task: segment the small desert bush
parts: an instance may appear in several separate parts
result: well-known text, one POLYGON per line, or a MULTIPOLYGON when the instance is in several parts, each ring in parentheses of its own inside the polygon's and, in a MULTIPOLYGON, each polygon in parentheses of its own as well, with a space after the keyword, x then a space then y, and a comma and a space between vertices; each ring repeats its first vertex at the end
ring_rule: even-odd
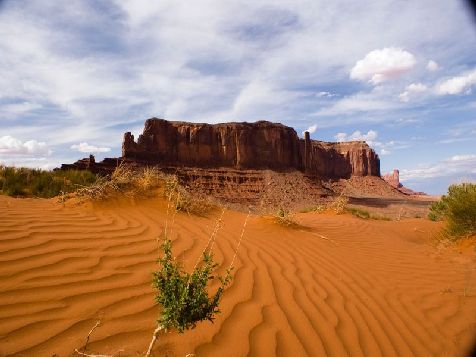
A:
POLYGON ((75 170, 64 170, 50 171, 38 169, 21 168, 0 166, 0 193, 11 196, 22 197, 34 197, 49 198, 54 197, 62 193, 74 192, 79 186, 88 186, 92 184, 97 180, 97 176, 89 171, 75 170))
POLYGON ((212 251, 218 231, 221 227, 224 209, 220 217, 216 222, 214 229, 203 252, 190 273, 184 270, 180 262, 172 253, 172 243, 167 234, 167 227, 164 231, 161 247, 162 255, 158 259, 159 269, 153 273, 152 284, 156 290, 156 302, 161 306, 161 312, 146 355, 147 357, 151 355, 155 343, 161 331, 175 329, 182 333, 186 330, 195 328, 198 322, 206 320, 213 322, 215 315, 219 313, 219 303, 226 287, 233 278, 231 274, 237 254, 243 238, 246 226, 250 213, 248 213, 243 225, 240 237, 236 246, 232 260, 224 275, 215 274, 218 265, 214 260, 212 251))
POLYGON ((280 207, 276 213, 273 218, 276 223, 285 227, 294 228, 299 227, 300 225, 294 218, 292 213, 288 210, 284 208, 280 207))
POLYGON ((158 259, 159 270, 153 273, 153 286, 157 290, 156 301, 162 308, 160 317, 157 324, 165 329, 175 329, 181 332, 195 327, 197 323, 204 320, 213 321, 215 314, 219 313, 219 302, 225 288, 232 280, 231 269, 227 270, 224 276, 215 275, 214 271, 218 265, 213 258, 213 253, 209 251, 204 251, 201 263, 195 267, 191 273, 184 271, 179 261, 173 256, 171 239, 165 238, 162 245, 163 256, 158 259), (214 294, 209 295, 209 284, 215 280, 219 281, 219 285, 214 294))
POLYGON ((442 196, 440 200, 432 205, 430 209, 429 218, 435 220, 444 219, 446 222, 446 231, 450 236, 457 237, 466 236, 476 234, 476 184, 470 183, 461 183, 463 184, 451 185, 448 189, 448 193, 442 196))

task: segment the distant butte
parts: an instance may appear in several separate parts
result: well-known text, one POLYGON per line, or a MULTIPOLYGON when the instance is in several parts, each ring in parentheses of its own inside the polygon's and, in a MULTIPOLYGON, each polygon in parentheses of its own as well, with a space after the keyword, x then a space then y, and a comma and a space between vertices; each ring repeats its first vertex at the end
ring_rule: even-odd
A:
POLYGON ((153 118, 146 120, 144 130, 136 142, 130 132, 125 133, 122 149, 122 157, 126 159, 167 165, 208 168, 227 167, 238 169, 270 169, 279 170, 296 169, 314 175, 330 178, 349 178, 353 175, 362 176, 380 176, 380 162, 377 154, 363 141, 333 143, 311 140, 307 131, 304 139, 300 139, 295 130, 284 125, 265 121, 250 123, 203 124, 167 121, 162 119, 153 118))
POLYGON ((122 156, 118 158, 107 158, 100 162, 96 162, 93 156, 78 161, 73 164, 63 164, 61 169, 85 169, 98 173, 106 174, 112 172, 121 162, 133 166, 156 166, 163 171, 177 174, 182 182, 227 201, 256 203, 267 199, 266 194, 273 187, 284 196, 293 196, 296 201, 313 200, 320 197, 342 192, 343 187, 353 187, 353 190, 376 196, 386 195, 393 196, 401 194, 383 181, 380 176, 380 161, 378 155, 363 141, 341 142, 327 142, 310 139, 309 133, 305 132, 304 138, 299 138, 295 130, 282 124, 263 121, 252 123, 232 123, 212 124, 171 121, 156 118, 146 119, 143 132, 136 140, 130 132, 125 132, 122 147, 122 156))
POLYGON ((404 185, 400 182, 399 175, 399 171, 398 169, 394 169, 391 173, 384 174, 382 177, 386 182, 396 189, 403 193, 407 195, 427 195, 426 193, 422 192, 417 192, 403 186, 404 185))

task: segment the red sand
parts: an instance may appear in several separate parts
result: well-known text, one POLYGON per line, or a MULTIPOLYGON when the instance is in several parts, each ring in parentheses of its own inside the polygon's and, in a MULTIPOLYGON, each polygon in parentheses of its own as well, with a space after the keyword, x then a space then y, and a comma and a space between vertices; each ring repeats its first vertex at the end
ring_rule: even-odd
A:
MULTIPOLYGON (((428 243, 440 228, 440 224, 420 219, 393 221, 362 220, 351 216, 308 213, 297 217, 308 228, 297 230, 282 227, 267 219, 252 215, 238 257, 234 283, 226 290, 216 323, 203 322, 183 335, 173 332, 160 336, 154 352, 155 356, 184 356, 190 352, 200 356, 347 356, 463 356, 476 336, 476 261, 473 247, 461 253, 453 249, 436 249, 428 243)), ((70 356, 76 348, 83 347, 87 334, 99 318, 103 322, 91 336, 87 351, 118 356, 139 356, 147 349, 158 312, 151 283, 151 273, 156 267, 157 239, 165 221, 165 203, 160 201, 137 204, 118 204, 100 208, 63 206, 51 200, 17 199, 0 196, 0 355, 37 356, 70 356)), ((175 253, 188 268, 193 265, 207 241, 219 212, 215 211, 207 219, 177 213, 173 227, 175 253)), ((215 253, 222 272, 229 263, 245 217, 242 213, 227 211, 215 245, 215 253)))

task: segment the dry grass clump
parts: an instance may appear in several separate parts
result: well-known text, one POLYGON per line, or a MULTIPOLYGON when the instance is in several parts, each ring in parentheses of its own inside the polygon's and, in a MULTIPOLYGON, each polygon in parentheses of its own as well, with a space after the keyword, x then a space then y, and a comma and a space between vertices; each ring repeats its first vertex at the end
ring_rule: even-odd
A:
POLYGON ((325 211, 326 210, 326 206, 324 205, 314 205, 316 206, 312 206, 304 208, 299 211, 301 213, 306 213, 313 212, 320 213, 325 211))
POLYGON ((363 209, 352 207, 346 207, 345 210, 346 212, 351 214, 356 217, 364 219, 383 220, 390 221, 391 219, 387 217, 379 215, 375 215, 363 209))
POLYGON ((76 195, 98 201, 104 200, 115 197, 122 196, 133 198, 149 198, 154 196, 157 192, 157 188, 163 188, 163 193, 166 198, 175 204, 175 210, 201 216, 206 214, 214 207, 209 197, 202 194, 194 193, 181 185, 176 175, 165 174, 161 172, 155 167, 134 168, 127 165, 121 164, 114 171, 110 176, 103 176, 98 178, 95 183, 87 187, 83 187, 76 191, 76 195))
POLYGON ((302 227, 301 226, 295 219, 290 211, 286 209, 281 207, 276 213, 273 217, 275 223, 276 223, 285 227, 294 228, 302 227))
POLYGON ((328 204, 329 209, 333 210, 334 211, 338 214, 340 214, 344 213, 349 200, 348 197, 340 195, 328 204))
POLYGON ((199 193, 193 193, 181 185, 176 175, 165 175, 162 177, 165 183, 164 196, 175 203, 175 210, 199 216, 205 216, 214 206, 209 197, 199 193))
POLYGON ((345 212, 349 199, 345 196, 340 195, 332 200, 322 204, 318 204, 314 206, 307 207, 299 211, 302 213, 307 213, 312 212, 321 213, 330 210, 336 212, 337 214, 341 214, 345 212))
POLYGON ((378 215, 373 214, 366 210, 360 208, 348 206, 348 198, 344 196, 340 196, 325 204, 320 204, 313 206, 307 207, 299 211, 302 213, 307 213, 311 212, 320 213, 330 210, 334 211, 338 214, 347 213, 362 219, 387 220, 392 220, 389 218, 384 216, 378 215))
POLYGON ((147 198, 154 195, 154 190, 160 186, 160 176, 156 167, 148 167, 136 169, 121 163, 110 176, 101 176, 90 186, 80 188, 76 191, 76 195, 80 197, 85 197, 94 200, 103 200, 121 195, 133 198, 147 198))

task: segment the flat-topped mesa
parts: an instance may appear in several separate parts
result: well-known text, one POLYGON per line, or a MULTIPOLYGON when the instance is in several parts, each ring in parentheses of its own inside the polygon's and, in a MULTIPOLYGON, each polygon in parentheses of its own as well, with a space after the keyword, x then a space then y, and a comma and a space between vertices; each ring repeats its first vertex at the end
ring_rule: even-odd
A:
POLYGON ((129 133, 125 133, 122 153, 124 158, 131 158, 158 162, 170 165, 185 166, 210 167, 261 168, 283 169, 289 167, 295 167, 299 165, 299 144, 296 133, 293 129, 280 124, 275 124, 263 121, 255 123, 229 123, 212 125, 181 122, 174 122, 153 118, 146 120, 144 130, 135 144, 133 136, 129 133))
POLYGON ((353 175, 362 176, 380 176, 380 164, 378 156, 365 142, 351 142, 333 143, 311 140, 307 132, 304 139, 300 139, 295 130, 282 124, 260 121, 253 123, 202 124, 182 122, 175 122, 154 118, 146 120, 144 130, 136 142, 130 132, 125 133, 122 149, 122 158, 155 164, 190 167, 230 167, 240 169, 265 169, 282 170, 297 169, 311 175, 332 178, 348 178, 353 175))

